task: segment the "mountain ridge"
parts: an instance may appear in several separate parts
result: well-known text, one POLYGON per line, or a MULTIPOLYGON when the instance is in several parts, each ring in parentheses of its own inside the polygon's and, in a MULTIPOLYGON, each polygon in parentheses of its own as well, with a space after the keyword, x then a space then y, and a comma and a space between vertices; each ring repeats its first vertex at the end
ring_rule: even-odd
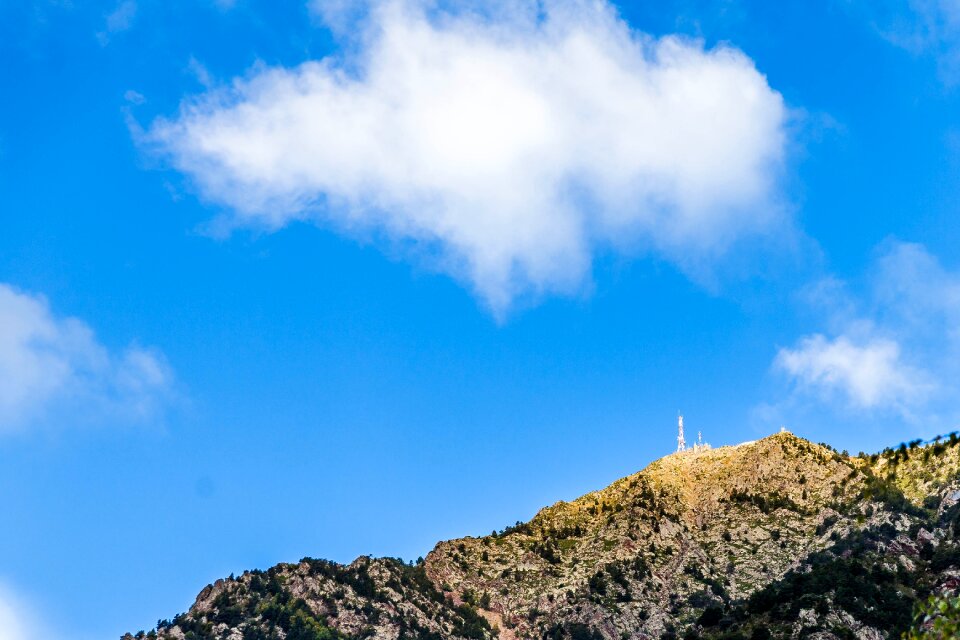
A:
POLYGON ((956 436, 923 446, 917 441, 873 455, 848 456, 783 431, 750 443, 670 454, 600 490, 542 508, 528 521, 487 536, 440 541, 421 563, 413 566, 391 559, 361 557, 348 565, 308 559, 219 581, 204 589, 189 612, 159 623, 152 635, 168 640, 322 640, 340 638, 518 640, 522 638, 613 640, 629 638, 752 637, 893 638, 907 628, 914 603, 939 589, 960 586, 960 548, 956 543, 960 505, 960 451, 956 436), (873 571, 882 585, 873 591, 843 581, 860 570, 873 571))

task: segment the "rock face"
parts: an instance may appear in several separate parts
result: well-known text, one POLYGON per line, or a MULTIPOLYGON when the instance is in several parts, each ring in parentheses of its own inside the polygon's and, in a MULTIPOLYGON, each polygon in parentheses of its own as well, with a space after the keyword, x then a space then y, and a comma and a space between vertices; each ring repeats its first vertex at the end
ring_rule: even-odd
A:
POLYGON ((955 537, 960 525, 960 450, 956 438, 921 447, 917 443, 871 456, 850 457, 784 432, 748 444, 672 454, 600 491, 545 508, 530 521, 489 536, 440 542, 421 564, 407 565, 398 560, 361 558, 348 566, 309 559, 217 582, 203 590, 192 608, 146 635, 179 640, 315 640, 331 638, 514 639, 522 638, 612 640, 628 638, 896 638, 910 625, 913 603, 935 591, 954 590, 960 585, 960 548, 955 537))

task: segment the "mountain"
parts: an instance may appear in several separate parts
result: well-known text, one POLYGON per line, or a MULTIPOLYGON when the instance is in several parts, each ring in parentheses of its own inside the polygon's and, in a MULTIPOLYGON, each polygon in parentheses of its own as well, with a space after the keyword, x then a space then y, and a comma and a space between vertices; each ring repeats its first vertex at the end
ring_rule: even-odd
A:
POLYGON ((783 432, 757 441, 729 447, 702 448, 669 455, 599 491, 544 508, 529 521, 480 538, 469 537, 439 543, 423 561, 408 565, 397 559, 360 557, 348 566, 311 558, 221 580, 203 589, 191 609, 144 635, 168 640, 319 640, 351 638, 485 640, 489 639, 608 640, 651 638, 763 639, 770 638, 897 638, 911 626, 915 605, 931 594, 955 591, 960 585, 960 447, 956 435, 924 445, 917 441, 878 454, 850 456, 783 432))

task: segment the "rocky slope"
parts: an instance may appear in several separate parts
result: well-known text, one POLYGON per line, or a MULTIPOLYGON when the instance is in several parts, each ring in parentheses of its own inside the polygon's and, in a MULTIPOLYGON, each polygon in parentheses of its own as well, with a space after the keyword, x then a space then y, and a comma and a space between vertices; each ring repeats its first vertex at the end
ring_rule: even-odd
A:
POLYGON ((954 590, 960 585, 960 550, 955 537, 960 524, 960 449, 955 438, 921 447, 918 443, 874 455, 847 456, 784 432, 756 442, 670 455, 600 491, 542 509, 531 521, 488 536, 440 542, 421 564, 407 565, 397 560, 362 558, 347 566, 311 559, 220 581, 204 589, 190 611, 160 625, 151 634, 169 640, 314 640, 330 638, 516 639, 727 638, 895 638, 909 626, 914 603, 933 592, 954 590))

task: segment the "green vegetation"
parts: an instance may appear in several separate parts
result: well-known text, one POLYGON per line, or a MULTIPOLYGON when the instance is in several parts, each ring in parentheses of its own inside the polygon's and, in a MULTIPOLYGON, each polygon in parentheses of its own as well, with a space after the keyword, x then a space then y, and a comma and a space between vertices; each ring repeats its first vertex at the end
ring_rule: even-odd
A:
POLYGON ((738 504, 752 504, 764 514, 768 514, 776 511, 779 509, 787 509, 801 514, 806 513, 806 509, 792 500, 788 496, 782 495, 776 492, 771 492, 765 495, 761 493, 753 493, 748 491, 736 490, 731 493, 729 500, 733 503, 738 504))
POLYGON ((949 640, 960 638, 960 597, 931 596, 918 605, 914 618, 914 626, 902 636, 905 640, 949 640))
MULTIPOLYGON (((428 621, 435 621, 449 630, 451 636, 468 640, 485 640, 493 634, 489 624, 475 609, 476 599, 472 594, 457 607, 428 579, 422 562, 408 565, 397 559, 364 560, 345 566, 327 561, 305 558, 297 565, 279 565, 265 572, 255 571, 208 588, 215 592, 206 611, 180 614, 171 621, 159 621, 155 637, 165 639, 177 627, 186 640, 220 640, 229 636, 231 628, 240 631, 243 640, 359 640, 375 635, 375 625, 388 622, 398 628, 400 640, 444 640, 449 636, 429 627, 428 621), (292 579, 304 577, 332 586, 321 592, 295 598, 288 585, 292 579), (346 611, 365 622, 365 626, 351 636, 337 630, 328 621, 346 611), (395 601, 397 597, 404 602, 413 602, 422 615, 398 613, 395 601), (387 579, 374 577, 372 565, 376 562, 387 579)), ((483 593, 479 602, 490 607, 490 595, 483 593)))

